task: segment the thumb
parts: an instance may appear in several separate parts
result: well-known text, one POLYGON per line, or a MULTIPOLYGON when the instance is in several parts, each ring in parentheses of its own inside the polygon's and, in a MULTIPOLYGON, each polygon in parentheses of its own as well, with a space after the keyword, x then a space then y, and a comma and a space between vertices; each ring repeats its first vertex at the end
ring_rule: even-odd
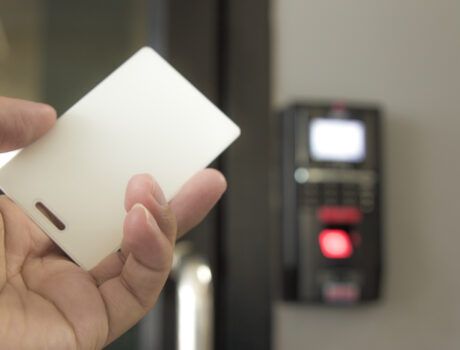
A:
POLYGON ((48 131, 54 124, 56 120, 56 112, 51 106, 44 104, 4 97, 0 97, 0 152, 5 152, 24 147, 33 142, 48 131))
POLYGON ((0 290, 1 292, 6 282, 7 275, 6 268, 6 264, 5 243, 5 229, 3 219, 3 217, 0 212, 0 290))

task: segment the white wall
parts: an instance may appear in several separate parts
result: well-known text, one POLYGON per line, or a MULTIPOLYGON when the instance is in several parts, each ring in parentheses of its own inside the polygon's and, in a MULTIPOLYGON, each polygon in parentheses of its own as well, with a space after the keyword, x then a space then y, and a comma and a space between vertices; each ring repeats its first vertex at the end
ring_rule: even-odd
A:
POLYGON ((385 143, 387 213, 386 228, 387 261, 384 301, 379 305, 350 310, 339 310, 296 306, 278 305, 275 312, 275 349, 293 349, 460 349, 460 68, 460 0, 274 0, 273 12, 274 33, 274 102, 276 109, 299 97, 336 98, 380 102, 386 109, 386 138, 385 143))

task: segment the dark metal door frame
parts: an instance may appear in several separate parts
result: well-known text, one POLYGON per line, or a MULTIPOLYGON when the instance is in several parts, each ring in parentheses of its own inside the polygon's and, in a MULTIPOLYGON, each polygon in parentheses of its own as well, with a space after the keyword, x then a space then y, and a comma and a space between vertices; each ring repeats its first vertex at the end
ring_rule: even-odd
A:
POLYGON ((210 252, 217 280, 216 323, 216 349, 270 349, 271 332, 270 253, 271 249, 269 197, 270 101, 269 0, 222 0, 190 1, 174 0, 169 2, 170 16, 170 35, 168 43, 168 59, 227 113, 242 129, 242 136, 219 161, 218 165, 226 174, 230 189, 221 202, 215 214, 210 218, 192 234, 191 239, 199 245, 215 242, 210 252))
POLYGON ((242 129, 241 138, 228 151, 222 161, 230 189, 223 202, 221 216, 223 230, 220 253, 224 260, 222 292, 223 306, 223 334, 216 349, 270 349, 271 332, 270 253, 271 249, 269 195, 270 103, 269 0, 224 0, 222 4, 220 15, 223 22, 220 42, 221 62, 220 87, 222 108, 242 129))

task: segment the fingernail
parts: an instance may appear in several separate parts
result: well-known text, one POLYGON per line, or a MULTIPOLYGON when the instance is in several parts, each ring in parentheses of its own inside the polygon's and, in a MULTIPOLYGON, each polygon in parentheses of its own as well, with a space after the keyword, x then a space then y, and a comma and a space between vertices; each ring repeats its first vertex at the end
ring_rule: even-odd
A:
POLYGON ((162 190, 158 184, 159 183, 155 183, 153 190, 153 195, 155 199, 159 204, 163 206, 164 205, 168 202, 167 201, 162 190))
POLYGON ((134 208, 141 208, 143 211, 145 215, 147 223, 152 226, 155 226, 156 223, 153 217, 146 207, 140 203, 136 203, 133 207, 134 208))

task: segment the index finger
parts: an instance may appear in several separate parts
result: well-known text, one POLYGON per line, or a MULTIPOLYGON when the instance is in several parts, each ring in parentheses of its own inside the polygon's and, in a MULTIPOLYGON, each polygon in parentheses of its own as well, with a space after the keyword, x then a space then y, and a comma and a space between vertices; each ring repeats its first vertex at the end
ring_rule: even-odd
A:
POLYGON ((171 201, 170 204, 172 210, 176 216, 178 228, 177 236, 180 237, 200 223, 215 205, 226 190, 227 184, 225 177, 218 171, 214 169, 209 168, 201 171, 194 175, 181 189, 171 201))
POLYGON ((0 97, 0 152, 5 152, 24 147, 33 142, 47 132, 54 124, 56 120, 56 111, 50 106, 45 104, 5 97, 0 97))

